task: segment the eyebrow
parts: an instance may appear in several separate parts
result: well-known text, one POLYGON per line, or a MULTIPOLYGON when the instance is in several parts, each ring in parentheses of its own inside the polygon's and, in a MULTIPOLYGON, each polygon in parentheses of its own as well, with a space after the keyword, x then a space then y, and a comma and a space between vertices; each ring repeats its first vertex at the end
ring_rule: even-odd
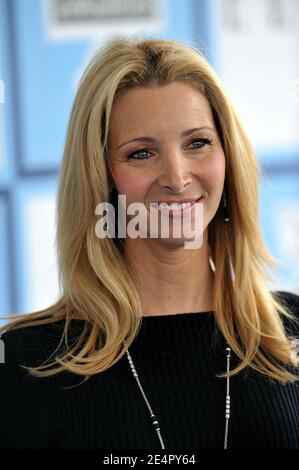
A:
MULTIPOLYGON (((121 148, 123 146, 129 143, 138 142, 152 143, 156 141, 155 140, 153 137, 147 136, 142 136, 144 137, 139 137, 132 140, 127 141, 121 144, 117 147, 117 150, 121 148)), ((184 137, 196 131, 201 131, 199 130, 207 129, 215 132, 215 129, 209 126, 201 126, 203 127, 189 129, 182 132, 181 137, 184 137)))

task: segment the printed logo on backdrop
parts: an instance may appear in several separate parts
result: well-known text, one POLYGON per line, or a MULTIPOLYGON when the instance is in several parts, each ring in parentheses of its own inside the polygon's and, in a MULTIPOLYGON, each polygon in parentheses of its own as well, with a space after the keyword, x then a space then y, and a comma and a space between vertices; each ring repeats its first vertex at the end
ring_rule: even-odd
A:
POLYGON ((52 39, 69 39, 88 37, 100 37, 102 38, 114 36, 139 33, 156 32, 165 27, 165 20, 163 20, 166 0, 48 0, 45 5, 47 10, 46 13, 49 33, 52 39))
MULTIPOLYGON (((260 22, 262 22, 264 27, 271 31, 288 33, 293 31, 297 32, 298 28, 299 8, 298 0, 260 0, 259 3, 260 22)), ((258 24, 256 17, 256 5, 249 0, 220 0, 220 5, 219 5, 221 13, 220 18, 221 22, 220 27, 236 32, 242 30, 248 32, 258 24)))
POLYGON ((221 76, 232 99, 238 108, 240 113, 244 115, 244 122, 252 139, 254 146, 271 165, 276 160, 285 159, 285 152, 298 152, 298 114, 299 92, 298 32, 299 24, 299 0, 261 0, 256 2, 248 0, 218 0, 217 5, 217 16, 219 20, 217 31, 217 55, 221 60, 221 76), (255 71, 263 69, 263 73, 258 75, 255 71), (268 112, 275 105, 275 113, 268 112), (277 73, 277 64, 279 64, 279 73, 277 73))
POLYGON ((129 35, 163 34, 168 24, 168 18, 169 0, 45 0, 43 4, 44 30, 45 36, 49 43, 77 42, 81 40, 87 41, 87 48, 81 61, 80 67, 75 70, 72 82, 73 92, 75 93, 81 77, 94 53, 108 41, 129 35))

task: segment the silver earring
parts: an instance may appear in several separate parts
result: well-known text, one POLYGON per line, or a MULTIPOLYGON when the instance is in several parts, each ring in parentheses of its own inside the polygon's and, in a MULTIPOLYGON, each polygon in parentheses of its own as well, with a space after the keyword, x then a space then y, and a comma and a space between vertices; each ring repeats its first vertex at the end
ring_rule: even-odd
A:
POLYGON ((230 220, 229 213, 227 206, 227 202, 225 194, 225 192, 223 192, 223 217, 225 222, 231 221, 230 220))
POLYGON ((212 272, 216 272, 216 268, 213 260, 211 256, 209 256, 209 262, 212 272))

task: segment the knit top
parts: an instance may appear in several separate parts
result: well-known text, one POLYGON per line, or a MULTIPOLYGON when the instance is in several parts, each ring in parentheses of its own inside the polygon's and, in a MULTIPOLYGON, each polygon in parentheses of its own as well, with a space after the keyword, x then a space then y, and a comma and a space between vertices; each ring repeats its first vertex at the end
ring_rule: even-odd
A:
MULTIPOLYGON (((93 449, 160 449, 161 445, 151 419, 150 414, 131 369, 126 354, 113 366, 104 372, 93 375, 85 383, 82 376, 65 372, 46 378, 33 377, 19 365, 32 366, 41 365, 54 352, 61 338, 64 324, 62 320, 49 325, 42 325, 5 332, 2 337, 5 347, 5 363, 0 364, 0 448, 93 449)), ((143 317, 141 329, 129 349, 143 389, 160 426, 162 436, 166 449, 222 449, 224 444, 226 389, 226 380, 215 375, 226 371, 225 341, 216 326, 213 312, 199 312, 143 317)), ((281 385, 248 367, 230 379, 231 407, 228 440, 228 449, 242 449, 299 448, 299 382, 281 385)), ((299 297, 289 293, 281 293, 287 303, 299 318, 299 297)), ((84 320, 71 320, 71 331, 74 338, 80 333, 84 320)), ((232 352, 231 368, 239 362, 232 352)))

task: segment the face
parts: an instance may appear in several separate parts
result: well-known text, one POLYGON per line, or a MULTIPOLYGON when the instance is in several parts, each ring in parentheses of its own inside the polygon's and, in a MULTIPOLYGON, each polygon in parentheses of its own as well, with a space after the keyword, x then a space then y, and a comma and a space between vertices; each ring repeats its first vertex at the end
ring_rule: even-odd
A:
POLYGON ((150 211, 150 203, 165 201, 180 201, 186 199, 201 198, 203 206, 203 218, 204 230, 213 218, 220 203, 225 177, 225 157, 215 125, 208 100, 197 90, 187 83, 175 82, 168 85, 151 88, 139 88, 127 91, 116 99, 112 108, 108 142, 108 152, 115 184, 118 194, 126 196, 126 206, 134 202, 143 203, 146 211, 150 211))

